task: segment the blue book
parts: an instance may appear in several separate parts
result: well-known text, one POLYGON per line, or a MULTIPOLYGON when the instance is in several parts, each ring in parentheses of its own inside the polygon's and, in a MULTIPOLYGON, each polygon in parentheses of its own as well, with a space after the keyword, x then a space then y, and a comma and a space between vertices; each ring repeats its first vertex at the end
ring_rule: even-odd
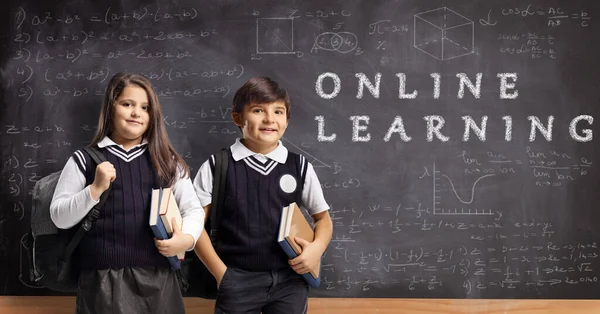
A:
MULTIPOLYGON (((162 220, 159 216, 160 209, 160 205, 162 200, 162 189, 153 189, 152 192, 151 207, 149 220, 149 224, 152 231, 154 235, 157 239, 162 240, 169 239, 170 237, 164 225, 162 220)), ((167 258, 173 270, 177 270, 181 268, 181 263, 177 256, 171 256, 167 258)))
MULTIPOLYGON (((314 241, 314 232, 298 207, 294 202, 288 206, 283 208, 280 222, 280 226, 278 240, 279 244, 291 260, 296 257, 302 252, 302 248, 294 241, 294 237, 301 238, 310 242, 314 241)), ((314 269, 309 272, 302 275, 305 281, 313 288, 319 287, 320 283, 320 263, 318 269, 314 269)))

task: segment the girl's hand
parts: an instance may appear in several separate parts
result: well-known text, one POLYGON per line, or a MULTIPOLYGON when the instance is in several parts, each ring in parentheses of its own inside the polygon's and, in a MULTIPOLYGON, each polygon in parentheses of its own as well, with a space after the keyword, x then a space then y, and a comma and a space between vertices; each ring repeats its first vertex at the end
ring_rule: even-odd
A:
POLYGON ((154 238, 155 244, 159 251, 162 255, 167 257, 174 256, 178 254, 186 251, 191 248, 194 244, 194 239, 191 235, 183 233, 180 228, 177 224, 174 217, 172 220, 173 233, 171 238, 166 240, 160 240, 154 238))
POLYGON ((110 162, 106 161, 97 165, 95 173, 94 182, 91 184, 90 189, 91 195, 94 200, 98 200, 103 192, 107 190, 112 182, 116 179, 116 169, 110 162))

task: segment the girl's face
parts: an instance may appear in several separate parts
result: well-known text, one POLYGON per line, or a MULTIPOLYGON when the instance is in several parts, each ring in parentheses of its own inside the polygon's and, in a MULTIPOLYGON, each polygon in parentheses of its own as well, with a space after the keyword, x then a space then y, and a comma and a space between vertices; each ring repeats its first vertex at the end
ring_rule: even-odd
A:
POLYGON ((150 119, 148 97, 146 91, 141 87, 134 85, 130 85, 125 87, 117 99, 114 104, 113 117, 113 123, 114 127, 110 138, 117 143, 122 145, 127 151, 136 144, 140 144, 143 136, 148 128, 150 119))

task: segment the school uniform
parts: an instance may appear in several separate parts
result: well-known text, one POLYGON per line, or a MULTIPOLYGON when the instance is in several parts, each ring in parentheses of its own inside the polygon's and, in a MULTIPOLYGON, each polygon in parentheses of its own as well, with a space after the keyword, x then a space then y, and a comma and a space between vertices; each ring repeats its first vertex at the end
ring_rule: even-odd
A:
MULTIPOLYGON (((226 177, 224 202, 219 209, 222 213, 216 244, 216 252, 227 267, 219 289, 214 313, 304 313, 306 309, 309 286, 288 264, 288 258, 277 242, 278 231, 282 208, 295 201, 312 215, 328 210, 319 181, 311 164, 302 156, 288 151, 280 140, 276 149, 266 155, 258 154, 250 150, 238 140, 230 147, 229 162, 226 177)), ((194 185, 202 206, 210 205, 213 186, 214 154, 200 168, 194 180, 194 185)))
MULTIPOLYGON (((182 297, 176 276, 166 258, 159 253, 154 243, 154 236, 148 224, 152 189, 159 187, 158 176, 151 160, 146 141, 127 150, 106 137, 97 144, 99 149, 116 170, 116 178, 112 183, 112 190, 92 227, 84 236, 75 253, 81 270, 76 301, 76 313, 185 313, 182 297)), ((98 201, 91 198, 89 185, 94 181, 96 165, 86 151, 78 150, 67 162, 58 182, 50 208, 52 220, 60 228, 70 228, 80 222, 98 201)), ((204 212, 195 194, 190 178, 186 176, 176 181, 172 188, 183 218, 182 232, 193 236, 195 243, 201 232, 204 219, 204 212)))

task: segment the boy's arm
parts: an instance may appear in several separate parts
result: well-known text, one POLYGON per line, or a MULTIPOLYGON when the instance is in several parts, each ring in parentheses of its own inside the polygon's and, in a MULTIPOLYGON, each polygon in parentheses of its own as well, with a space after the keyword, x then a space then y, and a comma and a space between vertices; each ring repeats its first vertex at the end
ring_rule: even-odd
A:
POLYGON ((329 214, 329 207, 324 198, 322 189, 318 178, 311 163, 307 163, 307 169, 305 183, 302 193, 302 201, 304 205, 313 219, 315 236, 313 243, 314 244, 318 245, 321 256, 332 238, 333 226, 331 218, 329 214))
POLYGON ((315 237, 312 243, 299 238, 294 239, 302 247, 303 251, 299 256, 289 261, 289 263, 296 272, 300 274, 304 274, 317 267, 320 262, 321 257, 326 249, 332 237, 333 227, 332 221, 329 214, 329 207, 324 199, 322 190, 317 176, 311 164, 308 163, 305 183, 302 193, 302 200, 303 204, 310 214, 314 221, 314 227, 315 237))
MULTIPOLYGON (((209 234, 206 232, 202 232, 194 248, 195 253, 215 278, 219 287, 227 267, 217 254, 210 240, 209 234)), ((205 222, 210 216, 213 185, 213 177, 210 165, 210 161, 205 161, 201 166, 193 181, 193 185, 200 202, 203 206, 205 214, 204 217, 205 222)))
MULTIPOLYGON (((196 244, 194 250, 197 255, 202 262, 215 278, 217 282, 217 286, 219 287, 222 279, 227 268, 226 266, 219 257, 211 243, 210 238, 207 232, 202 232, 196 244)), ((210 213, 210 209, 211 205, 210 204, 204 207, 205 217, 209 217, 210 213)))
POLYGON ((326 211, 311 215, 315 221, 314 225, 315 237, 312 243, 300 238, 295 238, 296 243, 302 247, 302 253, 294 259, 289 260, 289 263, 294 271, 300 274, 308 273, 313 269, 317 268, 320 262, 322 256, 331 240, 333 228, 331 219, 328 211, 326 211))
POLYGON ((328 211, 324 211, 313 215, 315 237, 312 245, 318 245, 319 250, 322 255, 325 251, 331 240, 333 231, 333 224, 328 211))

